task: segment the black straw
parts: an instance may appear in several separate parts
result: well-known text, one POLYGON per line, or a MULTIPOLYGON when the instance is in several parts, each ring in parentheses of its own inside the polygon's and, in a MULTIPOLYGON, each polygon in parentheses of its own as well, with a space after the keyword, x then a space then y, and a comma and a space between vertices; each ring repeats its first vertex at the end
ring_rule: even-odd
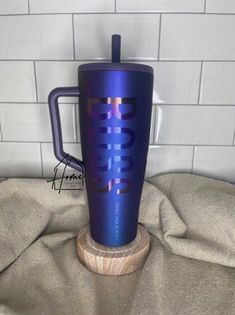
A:
POLYGON ((115 35, 112 35, 112 62, 116 63, 120 63, 121 46, 121 36, 117 34, 113 34, 115 35))

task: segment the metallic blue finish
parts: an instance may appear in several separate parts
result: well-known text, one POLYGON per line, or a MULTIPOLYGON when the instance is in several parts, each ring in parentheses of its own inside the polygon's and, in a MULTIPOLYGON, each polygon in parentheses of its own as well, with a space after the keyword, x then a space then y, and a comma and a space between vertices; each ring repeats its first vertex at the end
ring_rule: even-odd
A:
POLYGON ((137 231, 138 217, 140 201, 144 178, 149 140, 152 105, 153 69, 147 65, 119 63, 120 57, 120 35, 114 35, 112 41, 112 53, 113 63, 97 63, 81 65, 78 70, 79 82, 79 87, 56 88, 50 94, 48 99, 50 112, 55 156, 61 161, 79 171, 85 172, 86 189, 88 198, 91 236, 97 242, 107 246, 120 246, 128 243, 135 239, 137 231), (79 96, 79 113, 81 142, 83 162, 64 152, 63 147, 58 101, 59 96, 79 96))
POLYGON ((62 96, 66 96, 71 97, 78 96, 80 93, 78 87, 64 87, 62 88, 56 88, 50 92, 49 97, 48 95, 48 100, 50 115, 52 131, 53 141, 54 153, 57 159, 67 165, 83 173, 84 171, 84 167, 83 162, 63 151, 63 142, 61 128, 61 124, 59 112, 58 102, 58 98, 62 96))
POLYGON ((149 66, 143 64, 127 63, 118 63, 114 62, 116 63, 91 63, 80 65, 78 69, 80 71, 95 71, 93 70, 102 71, 108 70, 112 71, 116 70, 129 71, 136 71, 147 72, 153 74, 153 68, 149 66))
POLYGON ((89 205, 90 225, 92 238, 99 243, 109 246, 120 246, 130 242, 136 237, 139 207, 145 171, 149 139, 152 103, 153 74, 145 72, 125 71, 93 71, 79 71, 80 95, 80 105, 79 110, 82 150, 85 170, 85 178, 89 205), (128 118, 128 113, 135 113, 133 118, 130 114, 128 119, 120 119, 120 110, 123 118, 128 118), (123 105, 112 106, 111 102, 117 105, 121 98, 123 105))

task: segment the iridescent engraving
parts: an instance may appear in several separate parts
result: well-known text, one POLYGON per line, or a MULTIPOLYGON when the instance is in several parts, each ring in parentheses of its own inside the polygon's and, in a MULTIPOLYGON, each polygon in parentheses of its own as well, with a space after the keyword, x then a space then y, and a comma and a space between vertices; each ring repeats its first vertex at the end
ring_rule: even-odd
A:
MULTIPOLYGON (((132 146, 135 140, 135 134, 133 130, 129 128, 121 127, 99 127, 91 126, 88 131, 89 135, 89 141, 91 145, 95 145, 97 148, 101 148, 109 150, 115 149, 113 150, 119 150, 128 148, 132 146), (115 144, 107 143, 97 143, 95 139, 97 138, 97 133, 100 133, 110 135, 126 134, 129 136, 129 140, 125 143, 117 143, 118 141, 117 139, 115 144)), ((109 141, 109 139, 106 140, 109 141)))
POLYGON ((136 99, 134 98, 127 98, 115 97, 117 98, 112 97, 104 98, 93 97, 88 99, 87 105, 88 111, 89 116, 94 118, 103 120, 110 119, 113 117, 115 117, 119 119, 126 120, 130 119, 134 117, 136 113, 136 106, 137 108, 136 99), (121 111, 121 107, 128 107, 125 105, 130 105, 130 110, 126 113, 122 113, 121 111), (103 104, 107 104, 112 106, 108 106, 108 112, 107 109, 104 107, 101 108, 106 112, 100 113, 101 106, 100 105, 103 104))
POLYGON ((107 158, 106 159, 106 163, 104 163, 105 157, 101 156, 95 156, 91 159, 90 164, 90 169, 91 167, 94 171, 98 171, 105 172, 110 171, 114 165, 115 163, 115 167, 117 171, 117 172, 122 173, 130 171, 133 167, 134 162, 132 157, 126 156, 114 155, 116 156, 111 156, 107 158), (120 163, 121 165, 123 161, 125 164, 125 166, 121 167, 120 168, 120 163))
POLYGON ((115 178, 109 179, 107 183, 103 186, 100 186, 101 178, 94 178, 92 179, 93 189, 97 192, 104 193, 111 192, 113 188, 114 185, 120 184, 124 184, 126 186, 123 188, 117 188, 116 191, 117 194, 122 194, 126 193, 130 190, 132 185, 132 181, 130 179, 126 178, 115 178))
POLYGON ((111 178, 105 180, 101 173, 106 172, 110 172, 113 170, 117 173, 122 173, 126 174, 133 169, 134 161, 132 157, 127 155, 125 151, 133 145, 135 141, 135 134, 134 130, 128 127, 116 126, 120 120, 128 120, 135 117, 137 108, 137 103, 135 98, 108 97, 104 98, 93 97, 88 99, 87 104, 87 110, 90 118, 95 121, 100 120, 100 121, 113 119, 109 127, 106 122, 104 126, 98 126, 91 123, 88 127, 89 144, 94 148, 101 149, 100 155, 95 154, 90 157, 89 168, 93 171, 94 175, 91 179, 93 188, 95 192, 105 193, 113 191, 116 187, 116 194, 125 194, 132 188, 132 180, 128 178, 111 178), (102 149, 107 150, 104 156, 102 153, 102 149), (113 151, 120 151, 114 154, 113 151), (120 150, 124 151, 122 155, 120 150), (100 176, 96 173, 100 173, 100 176))

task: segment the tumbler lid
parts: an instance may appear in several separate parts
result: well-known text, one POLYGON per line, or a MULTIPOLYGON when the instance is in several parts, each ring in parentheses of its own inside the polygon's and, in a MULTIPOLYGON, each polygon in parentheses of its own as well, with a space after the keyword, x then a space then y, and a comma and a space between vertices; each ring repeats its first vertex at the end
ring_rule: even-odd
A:
POLYGON ((133 63, 121 63, 120 61, 121 49, 121 36, 117 34, 113 34, 115 35, 112 35, 112 63, 90 63, 79 66, 78 71, 82 71, 97 70, 101 71, 104 70, 111 70, 130 71, 136 71, 152 73, 153 75, 153 68, 149 66, 141 64, 133 63))

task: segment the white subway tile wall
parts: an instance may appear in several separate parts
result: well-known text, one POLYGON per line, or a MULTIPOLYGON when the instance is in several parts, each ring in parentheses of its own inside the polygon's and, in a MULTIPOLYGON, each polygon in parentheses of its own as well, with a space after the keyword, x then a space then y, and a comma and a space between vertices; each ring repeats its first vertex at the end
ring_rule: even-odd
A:
POLYGON ((171 172, 191 172, 192 167, 193 151, 193 146, 169 146, 163 145, 165 146, 150 146, 149 149, 147 163, 146 173, 146 177, 150 177, 157 174, 161 174, 171 172))
POLYGON ((20 142, 22 143, 8 142, 0 142, 0 163, 1 177, 41 177, 42 175, 41 157, 40 150, 40 143, 26 143, 20 142))
POLYGON ((32 13, 36 13, 40 14, 45 13, 65 13, 88 12, 114 12, 115 4, 115 0, 107 0, 109 1, 101 0, 49 0, 51 1, 45 0, 30 0, 30 12, 32 13))
MULTIPOLYGON (((36 62, 36 72, 37 82, 38 102, 47 102, 48 96, 51 90, 56 87, 63 86, 76 86, 78 83, 78 73, 77 68, 81 63, 77 62, 51 61, 47 61, 41 62, 36 62)), ((70 101, 78 102, 78 99, 69 97, 71 98, 61 98, 61 102, 72 102, 70 101)))
POLYGON ((34 71, 34 66, 32 61, 0 61, 0 102, 36 102, 36 91, 34 71))
POLYGON ((215 177, 220 179, 224 179, 231 182, 234 182, 235 174, 235 147, 227 146, 216 146, 212 147, 204 146, 196 147, 195 150, 194 158, 193 171, 209 177, 215 177))
POLYGON ((150 65, 154 70, 155 75, 154 80, 154 84, 153 103, 158 104, 166 103, 167 104, 196 104, 198 101, 198 95, 200 78, 201 70, 201 62, 145 62, 145 64, 150 65))
MULTIPOLYGON (((2 136, 5 141, 44 142, 52 141, 51 129, 50 122, 49 113, 47 104, 9 104, 5 104, 1 103, 0 106, 0 119, 2 136)), ((60 104, 61 122, 62 131, 63 135, 63 140, 69 142, 76 142, 77 138, 76 133, 74 128, 71 128, 71 125, 75 127, 75 104, 60 104)))
POLYGON ((161 60, 222 60, 235 60, 235 43, 234 39, 235 35, 235 15, 219 15, 197 14, 163 14, 162 19, 161 31, 160 56, 161 60))
POLYGON ((28 0, 0 0, 0 15, 9 14, 27 14, 28 12, 28 0))
POLYGON ((202 72, 202 79, 200 100, 200 104, 214 104, 223 105, 227 104, 230 105, 234 105, 235 101, 235 62, 204 62, 202 72))
POLYGON ((152 14, 148 15, 144 14, 106 14, 88 15, 74 15, 75 50, 76 59, 86 60, 87 59, 110 59, 110 49, 111 45, 110 42, 112 34, 117 33, 122 35, 122 58, 134 60, 138 59, 151 60, 157 60, 158 52, 158 43, 160 14, 152 14))
POLYGON ((214 145, 232 145, 234 138, 235 114, 235 107, 229 106, 213 107, 215 106, 167 106, 159 105, 157 107, 156 118, 155 143, 158 144, 177 144, 181 145, 184 144, 191 145, 189 144, 214 145))
POLYGON ((206 0, 206 12, 211 13, 235 13, 235 1, 233 0, 206 0))
POLYGON ((156 0, 116 0, 117 13, 118 12, 204 12, 204 0, 196 0, 198 1, 192 0, 156 0))
MULTIPOLYGON (((153 67, 155 75, 154 80, 153 106, 146 177, 169 172, 189 172, 227 180, 235 183, 235 11, 234 0, 144 0, 89 0, 50 0, 0 0, 0 177, 52 177, 57 161, 54 156, 47 101, 49 92, 54 88, 60 86, 76 86, 78 82, 77 67, 83 63, 88 62, 109 61, 111 56, 110 51, 110 42, 112 33, 122 34, 122 57, 124 61, 144 63, 153 67)), ((78 117, 78 98, 60 98, 61 119, 65 151, 81 159, 80 135, 78 117)))
POLYGON ((16 16, 0 16, 0 59, 23 59, 27 60, 36 59, 62 59, 69 60, 73 59, 73 36, 71 16, 67 15, 20 15, 16 16))

